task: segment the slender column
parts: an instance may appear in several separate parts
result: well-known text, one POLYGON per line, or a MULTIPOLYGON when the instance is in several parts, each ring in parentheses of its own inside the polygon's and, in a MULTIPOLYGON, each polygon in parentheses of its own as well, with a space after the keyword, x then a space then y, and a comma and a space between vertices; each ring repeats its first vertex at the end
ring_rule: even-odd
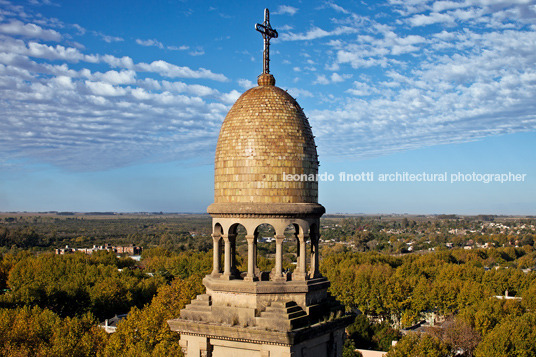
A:
POLYGON ((282 273, 282 245, 284 238, 282 237, 276 237, 276 257, 275 266, 276 274, 278 274, 278 275, 282 273))
POLYGON ((247 245, 248 243, 248 269, 247 274, 244 280, 249 281, 251 281, 258 280, 255 274, 256 266, 255 254, 255 250, 256 248, 254 243, 255 237, 252 235, 246 235, 247 245))
POLYGON ((255 236, 254 241, 254 261, 255 275, 257 275, 259 279, 261 279, 261 275, 260 269, 259 269, 257 264, 258 258, 257 253, 258 255, 257 248, 257 236, 255 236))
POLYGON ((285 236, 277 236, 275 237, 276 243, 275 263, 275 267, 272 273, 272 278, 271 280, 277 281, 286 280, 282 273, 282 244, 284 240, 285 236))
POLYGON ((300 247, 299 246, 300 252, 299 262, 300 270, 305 273, 306 271, 306 242, 308 237, 309 236, 306 235, 299 237, 300 247))
POLYGON ((292 276, 293 280, 307 280, 306 257, 306 240, 309 235, 297 234, 296 238, 298 242, 298 256, 297 267, 292 276))
POLYGON ((221 272, 221 268, 220 263, 221 259, 220 244, 221 235, 216 235, 212 234, 213 242, 213 267, 212 276, 218 276, 221 272))
POLYGON ((311 236, 311 263, 310 276, 311 278, 315 278, 320 276, 319 267, 319 240, 318 236, 314 235, 316 236, 311 236))
POLYGON ((231 243, 229 238, 226 234, 222 236, 225 245, 224 250, 224 270, 223 275, 220 277, 226 279, 231 279, 231 259, 232 261, 231 252, 231 243))

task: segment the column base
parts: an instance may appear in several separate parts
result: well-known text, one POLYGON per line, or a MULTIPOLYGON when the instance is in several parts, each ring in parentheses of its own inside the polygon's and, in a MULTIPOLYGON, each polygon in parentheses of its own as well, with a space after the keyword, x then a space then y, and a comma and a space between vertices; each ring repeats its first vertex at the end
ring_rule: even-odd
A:
POLYGON ((292 274, 292 280, 295 281, 303 281, 307 280, 308 276, 308 274, 303 272, 298 271, 294 271, 292 274))
POLYGON ((272 271, 270 274, 270 281, 275 281, 280 282, 287 281, 288 279, 287 273, 280 273, 278 274, 274 272, 276 271, 272 271))

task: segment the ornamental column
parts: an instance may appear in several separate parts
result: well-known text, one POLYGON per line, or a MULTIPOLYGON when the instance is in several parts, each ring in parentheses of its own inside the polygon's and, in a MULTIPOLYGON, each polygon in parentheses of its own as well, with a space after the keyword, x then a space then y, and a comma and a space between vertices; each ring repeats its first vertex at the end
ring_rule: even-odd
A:
POLYGON ((222 237, 224 241, 224 270, 223 275, 220 277, 228 280, 231 279, 231 258, 232 260, 231 253, 231 242, 228 235, 222 235, 222 237))
POLYGON ((221 272, 221 256, 220 245, 221 235, 217 234, 212 234, 213 242, 213 267, 212 276, 218 276, 221 272))
POLYGON ((282 266, 282 245, 285 238, 285 236, 283 235, 276 235, 275 239, 276 243, 275 264, 274 270, 272 271, 272 275, 271 280, 276 281, 285 281, 287 277, 283 277, 282 266))
POLYGON ((245 239, 246 238, 248 246, 248 269, 246 277, 243 279, 246 281, 253 281, 258 280, 255 273, 256 269, 256 255, 255 253, 256 247, 254 243, 255 239, 255 235, 246 235, 245 239))
POLYGON ((311 261, 310 278, 316 278, 321 276, 320 272, 319 271, 319 237, 315 234, 311 236, 311 261))
POLYGON ((308 235, 301 233, 295 236, 298 242, 298 258, 297 267, 295 271, 292 276, 293 276, 293 280, 306 280, 307 276, 306 261, 306 243, 308 235))

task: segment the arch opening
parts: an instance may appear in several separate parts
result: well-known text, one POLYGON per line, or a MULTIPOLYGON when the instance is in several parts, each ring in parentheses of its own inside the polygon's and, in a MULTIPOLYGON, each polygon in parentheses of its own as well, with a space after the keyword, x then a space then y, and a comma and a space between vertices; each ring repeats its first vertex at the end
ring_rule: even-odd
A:
POLYGON ((230 258, 224 258, 229 260, 230 269, 229 270, 229 276, 235 279, 243 279, 242 272, 245 269, 245 255, 247 255, 247 252, 245 252, 244 247, 246 244, 245 235, 246 237, 247 232, 246 228, 240 223, 235 223, 229 227, 227 238, 229 242, 230 247, 228 249, 230 254, 230 258))
POLYGON ((319 269, 319 240, 320 236, 319 233, 319 229, 317 223, 313 223, 310 227, 309 233, 310 243, 310 264, 308 273, 310 278, 317 278, 321 276, 319 269))
POLYGON ((211 275, 214 276, 218 276, 222 273, 221 269, 223 265, 222 257, 223 241, 223 228, 220 223, 216 223, 213 227, 212 237, 213 241, 213 269, 211 275))
POLYGON ((276 251, 275 242, 275 228, 270 224, 264 223, 257 226, 254 233, 254 259, 256 266, 256 274, 260 280, 266 281, 270 279, 270 272, 275 268, 275 255, 276 251))

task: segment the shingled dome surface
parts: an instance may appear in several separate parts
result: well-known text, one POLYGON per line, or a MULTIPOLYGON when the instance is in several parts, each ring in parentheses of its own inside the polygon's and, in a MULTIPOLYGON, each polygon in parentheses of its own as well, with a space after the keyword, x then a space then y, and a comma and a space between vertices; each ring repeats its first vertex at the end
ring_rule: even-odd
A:
POLYGON ((294 98, 285 91, 275 86, 275 78, 269 74, 264 74, 258 77, 258 86, 248 90, 238 99, 226 116, 219 135, 215 159, 215 204, 252 203, 269 204, 318 203, 318 185, 316 181, 290 181, 283 176, 299 174, 314 175, 318 173, 318 157, 311 128, 303 111, 294 98))

